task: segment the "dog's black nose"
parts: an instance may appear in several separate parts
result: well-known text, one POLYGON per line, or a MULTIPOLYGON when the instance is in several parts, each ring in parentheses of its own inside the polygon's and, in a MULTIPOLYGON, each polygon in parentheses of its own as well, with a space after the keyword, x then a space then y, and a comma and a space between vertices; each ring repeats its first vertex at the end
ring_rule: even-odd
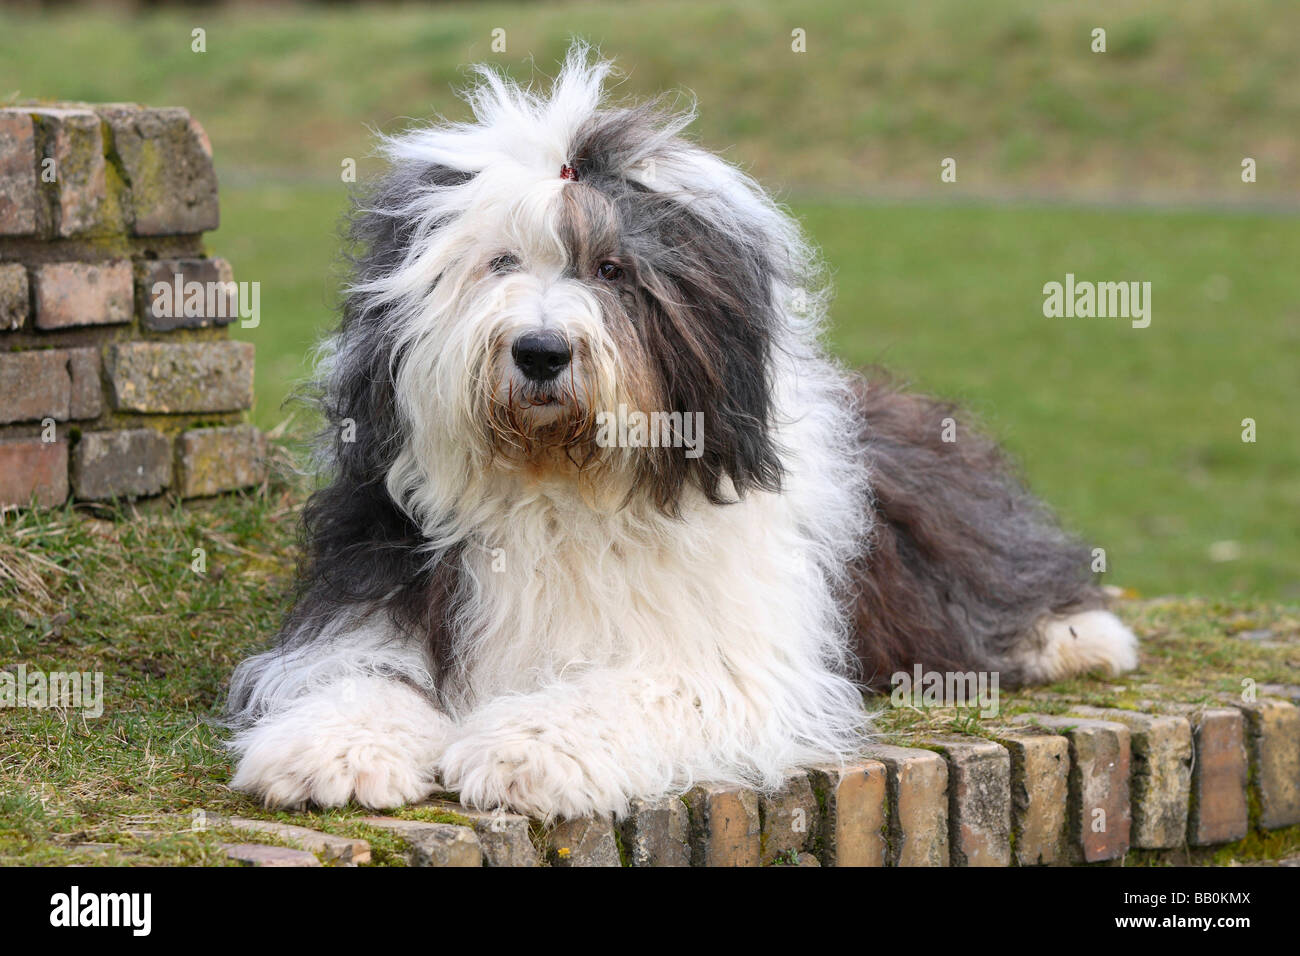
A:
POLYGON ((544 382, 555 378, 571 361, 571 352, 567 339, 558 332, 550 331, 526 332, 516 340, 512 348, 512 355, 516 364, 526 377, 533 381, 544 382))

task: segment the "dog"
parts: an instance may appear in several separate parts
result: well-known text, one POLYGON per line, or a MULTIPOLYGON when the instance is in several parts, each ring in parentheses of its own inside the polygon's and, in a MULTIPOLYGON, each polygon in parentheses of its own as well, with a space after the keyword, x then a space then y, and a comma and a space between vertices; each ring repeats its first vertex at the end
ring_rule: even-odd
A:
POLYGON ((835 363, 821 342, 828 306, 824 267, 794 221, 746 174, 682 136, 694 113, 651 104, 609 105, 604 90, 612 65, 576 44, 548 92, 521 86, 485 67, 466 95, 474 122, 439 122, 382 140, 391 171, 357 199, 349 233, 353 270, 338 328, 322 350, 319 401, 328 425, 320 449, 327 479, 304 508, 304 554, 296 600, 273 649, 242 662, 232 678, 228 710, 237 767, 230 785, 276 807, 357 804, 386 809, 449 790, 474 807, 511 809, 544 819, 627 812, 629 803, 716 781, 772 789, 793 769, 859 755, 870 731, 863 691, 881 690, 896 671, 991 672, 1007 684, 1049 681, 1092 670, 1116 674, 1136 666, 1136 638, 1109 610, 1089 568, 1090 555, 1025 488, 1001 453, 950 406, 909 393, 879 373, 855 374, 835 363))

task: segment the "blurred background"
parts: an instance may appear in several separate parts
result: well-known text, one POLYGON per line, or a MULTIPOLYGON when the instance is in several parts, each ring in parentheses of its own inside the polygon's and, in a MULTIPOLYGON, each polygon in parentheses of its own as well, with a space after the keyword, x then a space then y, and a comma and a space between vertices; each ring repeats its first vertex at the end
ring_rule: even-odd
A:
POLYGON ((345 160, 373 172, 371 129, 395 130, 413 118, 467 116, 453 90, 467 83, 466 63, 494 62, 522 80, 551 76, 572 35, 587 39, 620 64, 619 97, 678 91, 699 98, 697 137, 772 188, 820 245, 835 277, 832 346, 849 364, 884 363, 919 387, 965 403, 1015 454, 1032 484, 1092 546, 1107 550, 1108 581, 1144 594, 1183 593, 1300 598, 1300 3, 1290 0, 1063 3, 1055 0, 871 0, 572 3, 312 4, 7 4, 0 8, 0 103, 31 97, 186 106, 210 133, 221 183, 222 228, 208 237, 210 251, 233 262, 237 280, 261 282, 262 325, 233 333, 257 344, 257 424, 276 427, 289 389, 306 375, 311 347, 332 321, 339 279, 337 225, 346 204, 345 160), (1126 319, 1044 318, 1042 285, 1070 274, 1091 281, 1150 281, 1152 325, 1135 330, 1126 319), (955 158, 957 182, 940 182, 941 161, 955 158), (1245 157, 1257 161, 1257 182, 1241 181, 1245 157), (1242 442, 1242 419, 1256 420, 1257 441, 1242 442), (1106 29, 1106 53, 1093 53, 1093 29, 1106 29), (804 31, 807 52, 792 51, 792 30, 804 31), (206 52, 193 52, 193 30, 203 29, 206 52))

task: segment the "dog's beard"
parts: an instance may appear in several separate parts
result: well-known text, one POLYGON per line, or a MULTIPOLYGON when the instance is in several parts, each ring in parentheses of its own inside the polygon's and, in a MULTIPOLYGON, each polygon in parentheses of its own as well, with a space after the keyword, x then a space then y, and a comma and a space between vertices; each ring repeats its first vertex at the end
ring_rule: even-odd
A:
POLYGON ((576 349, 574 361, 556 378, 547 382, 530 382, 508 367, 509 363, 499 351, 489 364, 497 373, 488 377, 489 392, 486 403, 486 418, 494 454, 514 463, 540 464, 565 462, 580 469, 591 464, 597 456, 595 417, 591 390, 583 369, 583 349, 576 349))

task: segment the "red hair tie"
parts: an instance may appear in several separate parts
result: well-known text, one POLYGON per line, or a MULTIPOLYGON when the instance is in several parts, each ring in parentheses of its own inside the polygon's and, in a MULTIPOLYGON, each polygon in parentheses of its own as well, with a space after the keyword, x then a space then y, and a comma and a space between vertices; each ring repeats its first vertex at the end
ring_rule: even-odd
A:
POLYGON ((574 167, 568 164, 565 164, 561 166, 560 177, 563 180, 568 180, 577 181, 578 178, 576 170, 574 167))

